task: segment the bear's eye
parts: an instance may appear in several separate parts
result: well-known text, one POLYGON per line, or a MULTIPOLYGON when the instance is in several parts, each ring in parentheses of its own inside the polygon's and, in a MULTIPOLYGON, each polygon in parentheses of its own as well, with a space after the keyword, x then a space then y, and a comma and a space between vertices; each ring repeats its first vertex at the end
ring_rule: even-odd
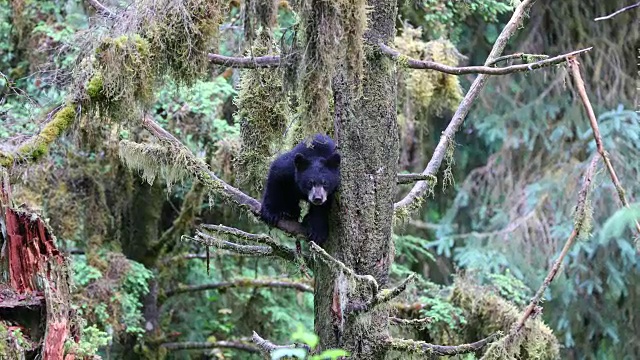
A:
POLYGON ((321 183, 322 186, 326 186, 327 185, 327 181, 326 180, 322 180, 321 183))

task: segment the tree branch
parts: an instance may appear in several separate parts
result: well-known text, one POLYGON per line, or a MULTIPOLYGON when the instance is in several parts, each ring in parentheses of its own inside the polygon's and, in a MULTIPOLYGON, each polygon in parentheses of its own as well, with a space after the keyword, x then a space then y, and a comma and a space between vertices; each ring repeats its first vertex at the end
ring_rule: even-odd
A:
POLYGON ((160 346, 168 350, 174 351, 185 350, 201 350, 219 348, 224 348, 231 349, 240 350, 252 353, 259 353, 260 349, 254 345, 245 343, 240 341, 217 341, 213 342, 181 342, 165 343, 160 346))
POLYGON ((432 344, 422 341, 399 339, 388 339, 386 344, 390 349, 403 352, 411 352, 420 354, 442 356, 451 356, 474 352, 478 351, 497 338, 498 333, 495 333, 481 340, 472 343, 453 346, 437 345, 432 344))
MULTIPOLYGON (((433 155, 422 174, 427 175, 435 176, 455 135, 469 111, 473 103, 483 88, 488 78, 487 74, 480 74, 476 78, 469 89, 455 113, 451 121, 443 133, 440 140, 433 153, 433 155)), ((496 59, 503 52, 508 40, 515 32, 522 22, 525 15, 533 5, 534 0, 524 0, 519 4, 507 25, 506 25, 496 41, 485 63, 487 64, 496 59)), ((404 211, 408 212, 421 205, 419 201, 417 205, 413 204, 426 193, 429 187, 427 182, 423 181, 419 181, 405 197, 394 205, 395 212, 404 211)))
MULTIPOLYGON (((156 138, 184 151, 188 155, 187 164, 175 164, 182 166, 200 181, 209 191, 222 194, 229 200, 245 208, 259 219, 261 204, 259 201, 247 195, 238 189, 228 184, 211 172, 205 164, 197 159, 189 149, 170 133, 164 129, 149 116, 145 116, 142 122, 143 127, 152 133, 156 138)), ((284 220, 280 220, 277 225, 277 228, 295 237, 306 237, 304 229, 302 225, 296 221, 284 220)))
POLYGON ((415 277, 415 273, 413 273, 405 279, 402 283, 395 287, 390 289, 385 289, 381 291, 369 301, 363 304, 349 304, 345 310, 345 314, 351 315, 355 315, 361 313, 368 312, 376 306, 380 304, 388 302, 400 295, 404 291, 408 285, 415 277))
POLYGON ((491 66, 496 64, 496 63, 508 60, 521 58, 521 60, 526 61, 527 58, 538 58, 542 60, 547 59, 550 57, 548 55, 532 54, 527 54, 520 52, 518 53, 500 56, 495 59, 494 60, 487 63, 486 66, 491 66))
POLYGON ((396 184, 408 184, 413 183, 419 181, 427 180, 431 176, 418 173, 414 173, 410 174, 397 174, 396 184))
POLYGON ((197 285, 181 286, 166 292, 166 297, 170 297, 180 293, 201 291, 208 290, 224 290, 232 288, 242 288, 246 287, 259 288, 286 288, 295 289, 299 291, 313 293, 313 287, 309 285, 289 280, 273 279, 237 279, 232 281, 228 281, 197 285))
POLYGON ((308 353, 311 349, 305 344, 281 345, 277 345, 261 337, 254 331, 252 337, 252 341, 264 352, 269 354, 274 351, 280 349, 291 349, 300 348, 305 349, 308 353))
POLYGON ((625 8, 620 9, 609 15, 601 17, 595 18, 594 21, 598 21, 605 20, 609 19, 621 13, 632 9, 640 6, 640 2, 638 2, 638 3, 624 7, 625 8))
MULTIPOLYGON (((227 250, 242 255, 265 256, 273 255, 273 249, 268 246, 262 246, 238 244, 231 242, 218 239, 213 236, 198 231, 194 240, 208 246, 212 246, 223 250, 227 250)), ((292 260, 294 259, 286 258, 286 260, 292 260)))
POLYGON ((352 277, 365 283, 369 284, 372 294, 374 298, 378 295, 379 287, 378 283, 373 276, 369 275, 362 275, 355 273, 355 271, 344 264, 330 255, 323 249, 314 242, 310 242, 310 246, 311 250, 315 252, 329 267, 334 269, 338 269, 347 275, 352 277))
MULTIPOLYGON (((569 60, 569 65, 570 71, 579 95, 583 103, 592 129, 598 152, 602 158, 620 199, 623 207, 630 208, 630 206, 626 198, 625 191, 619 180, 610 160, 608 152, 605 150, 593 108, 588 97, 577 59, 573 58, 569 60)), ((638 234, 640 234, 640 223, 636 219, 635 223, 638 234)))
POLYGON ((538 290, 523 313, 519 320, 512 328, 506 338, 505 342, 514 337, 522 328, 527 320, 535 311, 542 297, 544 292, 555 277, 558 272, 563 261, 574 242, 576 238, 580 236, 584 223, 585 218, 588 216, 586 204, 589 190, 597 164, 597 157, 594 157, 591 162, 585 174, 583 185, 579 193, 577 205, 576 205, 574 229, 567 240, 559 256, 548 273, 543 283, 538 290))
POLYGON ((269 68, 281 66, 281 60, 280 56, 243 57, 231 57, 217 54, 209 53, 208 57, 211 62, 217 65, 219 65, 237 68, 269 68))
POLYGON ((298 256, 295 250, 291 249, 286 246, 281 244, 269 236, 262 234, 251 234, 238 229, 222 225, 205 224, 200 226, 202 229, 220 234, 225 234, 247 241, 265 245, 272 249, 275 255, 287 260, 295 262, 298 256))
POLYGON ((390 323, 400 326, 411 326, 419 328, 423 328, 428 324, 432 322, 432 318, 426 317, 427 318, 413 319, 404 319, 396 317, 389 317, 390 323))
POLYGON ((382 52, 393 59, 403 63, 407 62, 409 68, 414 69, 418 69, 433 70, 453 75, 474 74, 497 75, 502 75, 533 70, 554 65, 566 61, 568 57, 583 53, 592 49, 591 47, 532 63, 524 64, 520 64, 499 68, 487 66, 491 63, 498 61, 498 59, 488 62, 486 66, 476 66, 458 67, 450 66, 430 61, 418 60, 406 57, 395 50, 386 45, 381 43, 379 45, 382 52))

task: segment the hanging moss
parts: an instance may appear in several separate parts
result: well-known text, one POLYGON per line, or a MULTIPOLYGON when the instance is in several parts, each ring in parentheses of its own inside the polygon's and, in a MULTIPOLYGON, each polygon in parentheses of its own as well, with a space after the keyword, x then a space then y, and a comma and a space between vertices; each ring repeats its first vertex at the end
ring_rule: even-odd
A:
MULTIPOLYGON (((419 71, 407 71, 401 76, 399 86, 400 97, 409 100, 416 109, 416 119, 425 119, 428 114, 446 109, 455 110, 462 99, 463 93, 457 76, 443 73, 432 70, 421 70, 419 71)), ((459 57, 453 43, 443 39, 426 42, 421 41, 423 30, 405 27, 401 36, 395 38, 395 45, 404 56, 424 60, 433 61, 452 66, 458 65, 459 57)), ((406 65, 406 57, 400 57, 397 61, 401 67, 406 65)))
MULTIPOLYGON (((288 95, 283 89, 283 80, 279 73, 270 69, 251 69, 245 71, 242 76, 236 104, 239 110, 237 114, 241 125, 241 150, 235 162, 236 170, 236 179, 240 184, 249 185, 256 191, 260 192, 265 175, 268 170, 268 165, 271 155, 280 150, 287 125, 290 123, 291 114, 288 95)), ((254 55, 259 56, 272 54, 278 51, 271 42, 267 31, 260 31, 259 36, 251 51, 254 55)))

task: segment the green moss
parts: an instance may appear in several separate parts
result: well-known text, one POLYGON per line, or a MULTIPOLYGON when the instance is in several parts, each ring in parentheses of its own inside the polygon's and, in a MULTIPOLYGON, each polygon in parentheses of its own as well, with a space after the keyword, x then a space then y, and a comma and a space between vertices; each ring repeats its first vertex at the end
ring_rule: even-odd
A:
POLYGON ((96 101, 102 99, 103 97, 102 91, 104 86, 102 74, 98 72, 89 80, 86 86, 87 95, 93 100, 96 101))

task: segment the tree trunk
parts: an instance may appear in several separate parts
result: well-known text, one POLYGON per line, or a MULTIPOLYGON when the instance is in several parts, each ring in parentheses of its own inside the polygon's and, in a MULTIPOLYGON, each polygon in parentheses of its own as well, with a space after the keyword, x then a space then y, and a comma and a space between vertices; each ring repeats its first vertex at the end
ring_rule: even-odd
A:
MULTIPOLYGON (((346 83, 345 73, 339 69, 333 85, 336 111, 335 126, 336 137, 341 155, 341 188, 332 220, 334 225, 326 250, 336 258, 360 275, 372 275, 381 286, 387 282, 390 266, 393 260, 392 219, 399 146, 396 106, 395 64, 389 59, 377 53, 368 52, 365 61, 361 96, 355 97, 355 85, 346 83)), ((353 359, 379 359, 384 356, 385 348, 381 346, 388 335, 388 312, 383 306, 366 313, 355 316, 345 315, 345 310, 350 305, 361 303, 371 298, 371 292, 361 284, 353 284, 319 261, 316 268, 315 317, 315 329, 320 338, 320 349, 339 347, 349 351, 353 359)), ((367 3, 373 11, 369 14, 368 31, 365 36, 368 43, 391 42, 395 33, 396 1, 388 0, 372 0, 367 3)))

